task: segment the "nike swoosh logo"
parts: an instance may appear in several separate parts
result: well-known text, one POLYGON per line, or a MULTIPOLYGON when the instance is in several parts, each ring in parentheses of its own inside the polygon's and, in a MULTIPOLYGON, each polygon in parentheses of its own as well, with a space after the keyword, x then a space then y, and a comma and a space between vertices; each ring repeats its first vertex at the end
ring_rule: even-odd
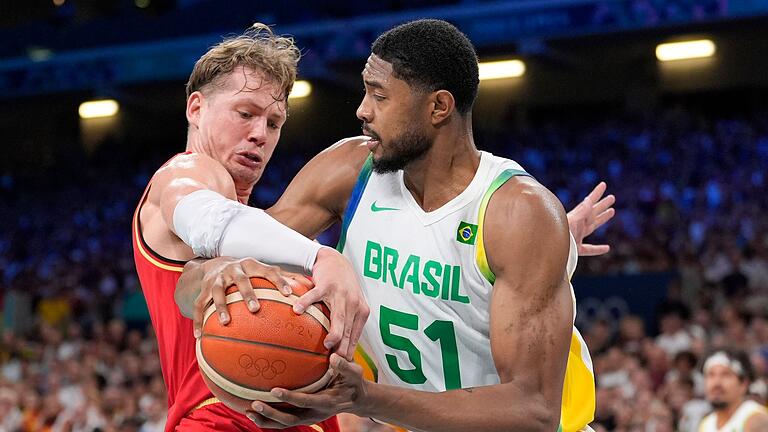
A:
POLYGON ((376 201, 375 201, 371 204, 370 208, 372 212, 389 211, 395 211, 400 210, 399 208, 383 207, 379 207, 376 205, 376 201))

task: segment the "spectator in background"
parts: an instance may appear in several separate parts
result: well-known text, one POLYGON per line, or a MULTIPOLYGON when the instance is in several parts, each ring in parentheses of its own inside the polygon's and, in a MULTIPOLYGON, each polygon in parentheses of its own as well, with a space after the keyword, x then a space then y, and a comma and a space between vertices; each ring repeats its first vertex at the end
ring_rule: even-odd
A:
MULTIPOLYGON (((683 432, 709 407, 695 377, 691 396, 681 357, 689 352, 701 359, 710 348, 729 346, 733 335, 750 355, 757 379, 749 389, 755 399, 765 401, 765 381, 768 376, 768 289, 765 266, 768 259, 768 202, 764 199, 768 181, 768 112, 700 114, 695 106, 689 105, 639 116, 602 112, 537 119, 501 136, 478 127, 484 145, 498 155, 521 154, 527 159, 521 161, 570 208, 599 178, 608 178, 617 199, 617 216, 609 231, 596 231, 596 242, 611 244, 611 254, 581 262, 581 275, 611 275, 623 272, 669 271, 679 273, 679 296, 675 297, 691 312, 673 326, 691 335, 690 347, 671 356, 658 345, 653 323, 628 314, 618 323, 597 324, 589 342, 598 382, 596 430, 642 430, 656 400, 666 404, 683 432), (747 296, 727 296, 722 279, 733 272, 736 260, 747 281, 747 296), (709 281, 703 276, 711 266, 725 268, 709 281)), ((135 399, 144 424, 163 413, 144 412, 147 398, 165 401, 153 333, 130 314, 137 307, 123 305, 137 292, 130 251, 130 209, 147 179, 149 170, 117 160, 114 166, 88 167, 80 178, 50 175, 56 182, 41 189, 47 198, 43 204, 31 198, 42 191, 20 181, 2 192, 9 203, 0 214, 0 294, 3 298, 3 330, 0 336, 0 431, 12 430, 29 405, 26 395, 34 393, 39 401, 56 384, 61 410, 54 424, 62 425, 71 414, 74 431, 115 430, 121 426, 109 400, 118 388, 122 400, 135 399), (35 312, 45 300, 65 299, 70 310, 52 323, 35 312), (78 386, 84 400, 74 412, 60 398, 68 399, 78 386), (112 273, 95 270, 111 267, 112 273), (52 382, 46 375, 58 375, 52 382)), ((268 208, 309 156, 294 152, 280 157, 251 199, 260 208, 268 208)), ((160 165, 159 159, 145 166, 160 165)))
POLYGON ((14 431, 18 429, 22 421, 22 414, 18 405, 18 397, 15 391, 9 388, 0 388, 0 430, 5 431, 14 431))
POLYGON ((703 366, 707 399, 715 410, 701 421, 700 432, 717 432, 723 430, 734 430, 748 432, 760 432, 768 430, 768 409, 747 398, 748 389, 752 378, 752 369, 748 358, 744 352, 732 350, 719 350, 707 357, 703 366))

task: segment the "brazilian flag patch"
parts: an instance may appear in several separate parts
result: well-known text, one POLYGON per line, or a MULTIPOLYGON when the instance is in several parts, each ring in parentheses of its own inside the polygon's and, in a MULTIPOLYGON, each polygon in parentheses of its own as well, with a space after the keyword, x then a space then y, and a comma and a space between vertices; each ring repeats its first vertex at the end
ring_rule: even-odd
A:
POLYGON ((456 240, 461 243, 472 245, 474 245, 476 240, 478 227, 477 225, 461 221, 457 230, 456 240))

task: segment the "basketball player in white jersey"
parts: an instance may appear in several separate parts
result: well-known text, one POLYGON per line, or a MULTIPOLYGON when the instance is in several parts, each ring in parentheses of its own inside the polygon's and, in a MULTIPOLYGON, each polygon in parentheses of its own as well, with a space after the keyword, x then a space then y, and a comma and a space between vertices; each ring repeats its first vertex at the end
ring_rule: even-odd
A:
POLYGON ((747 399, 747 391, 751 381, 752 369, 748 358, 742 351, 723 350, 710 354, 703 365, 706 397, 712 406, 714 411, 703 419, 698 432, 768 432, 768 410, 754 401, 747 399))
MULTIPOLYGON (((587 430, 594 413, 594 382, 588 350, 574 326, 575 302, 569 281, 577 261, 577 247, 560 201, 513 161, 477 150, 473 139, 471 109, 479 87, 477 57, 469 40, 449 23, 425 19, 394 28, 377 38, 362 75, 366 93, 357 113, 366 136, 342 140, 314 158, 301 171, 269 214, 312 239, 336 221, 344 221, 339 248, 358 271, 371 313, 362 336, 357 357, 363 368, 334 355, 331 362, 338 375, 329 388, 311 396, 275 389, 273 395, 301 408, 286 412, 256 401, 250 416, 261 427, 275 428, 311 423, 343 411, 374 418, 415 431, 587 430)), ((200 289, 204 268, 191 263, 176 290, 192 293, 181 298, 193 298, 200 289)), ((586 224, 576 224, 579 240, 612 216, 612 197, 599 203, 596 217, 586 224)), ((202 292, 223 289, 204 284, 202 292)))

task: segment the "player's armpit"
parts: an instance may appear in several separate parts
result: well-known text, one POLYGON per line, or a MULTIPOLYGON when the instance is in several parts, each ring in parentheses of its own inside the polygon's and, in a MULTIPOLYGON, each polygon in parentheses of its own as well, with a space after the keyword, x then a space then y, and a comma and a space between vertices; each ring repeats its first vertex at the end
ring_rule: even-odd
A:
POLYGON ((369 153, 364 138, 356 137, 341 140, 317 155, 304 166, 291 182, 276 204, 267 210, 267 213, 282 223, 310 238, 315 238, 332 224, 341 219, 345 208, 361 169, 369 153))
POLYGON ((573 308, 572 297, 566 269, 570 245, 567 219, 560 202, 545 188, 529 178, 518 177, 512 179, 498 191, 490 201, 485 220, 484 240, 490 266, 496 275, 490 309, 490 339, 494 361, 502 383, 514 384, 517 395, 525 395, 524 399, 506 406, 512 417, 521 408, 549 430, 557 430, 560 415, 562 390, 572 332, 573 308))

